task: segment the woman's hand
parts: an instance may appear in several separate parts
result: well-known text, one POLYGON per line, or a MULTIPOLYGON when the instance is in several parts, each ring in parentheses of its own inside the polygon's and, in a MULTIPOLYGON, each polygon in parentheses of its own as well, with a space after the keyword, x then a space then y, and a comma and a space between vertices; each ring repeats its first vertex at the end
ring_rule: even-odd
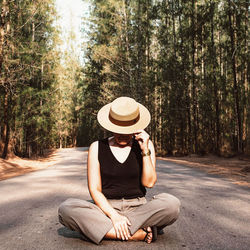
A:
POLYGON ((142 166, 143 164, 142 173, 141 182, 144 187, 151 188, 153 187, 157 179, 155 167, 156 165, 155 153, 154 146, 151 140, 149 140, 149 135, 143 130, 137 131, 139 132, 134 133, 135 138, 138 142, 144 156, 142 157, 142 166), (147 156, 147 157, 143 157, 145 156, 147 156))
POLYGON ((141 149, 143 153, 149 152, 148 151, 149 136, 148 132, 147 134, 144 130, 139 130, 138 132, 134 133, 135 138, 139 143, 141 149))
POLYGON ((132 225, 126 216, 123 216, 117 213, 117 214, 114 215, 110 217, 112 221, 114 229, 115 229, 116 235, 116 236, 118 239, 127 240, 131 237, 128 227, 128 226, 132 225))

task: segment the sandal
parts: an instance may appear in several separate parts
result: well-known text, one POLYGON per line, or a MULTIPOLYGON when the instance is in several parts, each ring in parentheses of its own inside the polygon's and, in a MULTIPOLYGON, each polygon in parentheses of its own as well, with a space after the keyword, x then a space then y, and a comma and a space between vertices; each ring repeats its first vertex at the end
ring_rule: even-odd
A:
POLYGON ((151 226, 153 227, 150 227, 152 231, 148 231, 147 228, 142 228, 142 230, 146 232, 146 235, 144 239, 142 240, 146 242, 148 242, 146 240, 149 233, 152 233, 152 241, 149 243, 151 243, 157 240, 157 227, 155 226, 151 226))

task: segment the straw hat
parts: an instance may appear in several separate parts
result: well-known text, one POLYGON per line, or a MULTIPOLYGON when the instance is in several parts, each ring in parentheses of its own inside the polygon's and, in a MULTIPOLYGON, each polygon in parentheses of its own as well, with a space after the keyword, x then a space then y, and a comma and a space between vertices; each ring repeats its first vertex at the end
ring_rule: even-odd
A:
POLYGON ((136 132, 147 127, 150 122, 150 114, 147 108, 133 99, 128 97, 119 97, 112 102, 102 107, 99 111, 97 115, 97 119, 101 126, 110 131, 115 133, 122 134, 131 134, 136 132))

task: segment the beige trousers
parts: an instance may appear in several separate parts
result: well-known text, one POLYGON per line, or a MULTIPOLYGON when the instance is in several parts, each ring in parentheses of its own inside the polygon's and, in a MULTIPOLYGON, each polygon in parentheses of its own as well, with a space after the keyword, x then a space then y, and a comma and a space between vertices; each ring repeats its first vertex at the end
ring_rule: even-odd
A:
MULTIPOLYGON (((148 202, 145 197, 133 199, 109 200, 108 201, 117 212, 127 217, 132 224, 129 228, 132 235, 139 229, 149 226, 157 226, 158 229, 161 229, 168 225, 172 224, 178 217, 180 209, 180 201, 174 196, 166 193, 162 193, 155 196, 148 202)), ((113 226, 111 219, 105 215, 103 211, 96 205, 94 203, 78 199, 70 198, 61 204, 58 210, 59 220, 62 224, 72 230, 80 232, 85 239, 89 239, 98 245, 105 235, 113 226)))

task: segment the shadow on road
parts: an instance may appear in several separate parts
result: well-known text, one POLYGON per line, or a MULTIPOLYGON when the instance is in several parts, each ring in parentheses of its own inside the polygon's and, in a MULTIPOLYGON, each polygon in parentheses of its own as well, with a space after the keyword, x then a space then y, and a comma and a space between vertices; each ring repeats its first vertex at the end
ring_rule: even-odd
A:
POLYGON ((62 227, 57 230, 58 235, 60 235, 67 238, 76 238, 78 239, 85 240, 81 234, 75 231, 73 231, 65 227, 62 227))
MULTIPOLYGON (((159 193, 166 192, 177 196, 182 203, 180 216, 176 223, 165 229, 165 234, 160 236, 158 241, 149 246, 142 242, 126 242, 104 241, 100 244, 102 249, 146 249, 183 249, 242 249, 250 243, 248 237, 250 233, 250 217, 249 213, 250 205, 249 192, 217 176, 211 175, 186 167, 176 164, 157 161, 158 182, 153 189, 148 189, 147 198, 159 193)), ((50 168, 0 182, 0 233, 1 249, 35 249, 51 249, 55 250, 82 249, 94 249, 100 246, 84 241, 81 235, 62 226, 58 220, 57 210, 60 203, 69 198, 75 198, 89 200, 90 198, 87 187, 87 178, 86 163, 87 153, 81 149, 66 149, 61 152, 61 161, 50 168)))

